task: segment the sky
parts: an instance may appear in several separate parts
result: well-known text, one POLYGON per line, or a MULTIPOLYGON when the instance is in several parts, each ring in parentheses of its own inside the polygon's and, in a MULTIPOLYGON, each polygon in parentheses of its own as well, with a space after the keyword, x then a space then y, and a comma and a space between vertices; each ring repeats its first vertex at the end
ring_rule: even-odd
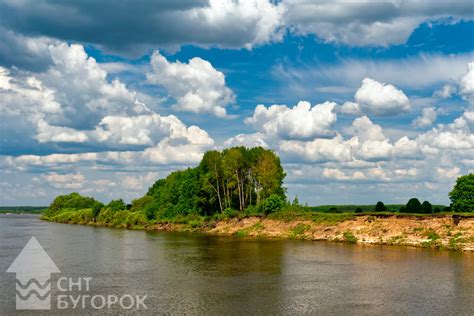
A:
POLYGON ((254 0, 114 1, 0 0, 0 205, 47 205, 58 195, 76 191, 105 202, 119 198, 129 201, 143 195, 152 183, 173 171, 197 165, 205 151, 236 146, 261 146, 274 150, 280 157, 286 172, 285 186, 291 199, 297 195, 300 202, 311 205, 346 204, 405 203, 411 196, 434 203, 449 204, 448 194, 457 177, 474 171, 474 6, 471 1, 425 1, 417 0, 365 1, 254 0))

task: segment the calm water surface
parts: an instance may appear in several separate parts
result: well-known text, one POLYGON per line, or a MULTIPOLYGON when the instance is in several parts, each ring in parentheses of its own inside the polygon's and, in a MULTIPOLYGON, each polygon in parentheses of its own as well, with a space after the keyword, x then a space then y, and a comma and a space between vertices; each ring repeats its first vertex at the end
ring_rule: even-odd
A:
MULTIPOLYGON (((37 238, 61 270, 61 274, 53 277, 53 304, 58 291, 54 282, 59 276, 78 277, 92 277, 89 294, 129 294, 148 295, 146 302, 149 310, 141 314, 195 314, 218 315, 251 314, 265 315, 270 314, 423 315, 474 315, 474 255, 409 248, 350 245, 302 241, 241 239, 194 234, 132 231, 50 223, 38 220, 35 216, 3 215, 0 220, 0 315, 15 315, 15 276, 4 272, 33 235, 37 238)), ((93 310, 78 310, 58 311, 53 308, 50 314, 91 314, 93 310)), ((116 309, 97 312, 103 314, 126 313, 116 309)), ((20 315, 39 314, 23 311, 20 315)), ((126 311, 131 315, 137 311, 126 311)))

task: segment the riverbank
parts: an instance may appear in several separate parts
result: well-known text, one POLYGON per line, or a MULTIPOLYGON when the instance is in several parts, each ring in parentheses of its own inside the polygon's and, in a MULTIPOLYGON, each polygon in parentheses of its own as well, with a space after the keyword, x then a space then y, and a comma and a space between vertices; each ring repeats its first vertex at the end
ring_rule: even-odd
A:
POLYGON ((311 218, 306 217, 302 218, 273 214, 267 217, 249 217, 207 221, 203 221, 144 223, 138 221, 126 224, 91 220, 85 217, 68 220, 67 217, 55 218, 42 218, 50 221, 64 223, 158 231, 168 231, 197 232, 246 238, 256 237, 267 238, 280 238, 310 240, 320 240, 351 243, 393 245, 431 248, 464 251, 474 251, 474 217, 466 216, 441 215, 411 216, 390 214, 368 215, 330 214, 315 214, 311 218))

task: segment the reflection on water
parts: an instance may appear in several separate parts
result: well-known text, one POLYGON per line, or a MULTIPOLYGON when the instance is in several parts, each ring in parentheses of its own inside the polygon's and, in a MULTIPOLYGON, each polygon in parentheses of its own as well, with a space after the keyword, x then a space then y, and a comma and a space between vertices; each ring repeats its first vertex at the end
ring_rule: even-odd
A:
MULTIPOLYGON (((241 239, 194 234, 158 233, 46 223, 30 216, 0 216, 0 269, 4 272, 32 235, 37 238, 65 275, 73 277, 93 277, 91 294, 148 294, 147 304, 150 308, 149 314, 293 314, 297 313, 342 314, 470 314, 474 308, 474 255, 418 249, 374 246, 364 246, 297 241, 241 239)), ((0 315, 14 313, 14 276, 0 272, 0 315)), ((83 315, 85 311, 68 311, 69 314, 83 315)))

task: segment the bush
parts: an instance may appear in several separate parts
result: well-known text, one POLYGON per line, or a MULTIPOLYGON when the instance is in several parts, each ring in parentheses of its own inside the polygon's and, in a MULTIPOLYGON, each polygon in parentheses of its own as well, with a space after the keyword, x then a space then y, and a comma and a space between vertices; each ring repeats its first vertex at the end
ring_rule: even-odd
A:
POLYGON ((352 243, 356 243, 358 241, 357 237, 355 237, 351 231, 346 231, 343 233, 343 237, 346 242, 352 243))
POLYGON ((435 213, 440 213, 441 211, 439 207, 435 207, 433 211, 435 213))
POLYGON ((355 213, 361 213, 364 211, 360 208, 356 208, 355 213))
POLYGON ((158 202, 154 201, 155 202, 149 203, 143 208, 143 212, 147 219, 150 220, 154 220, 157 218, 157 214, 160 210, 160 205, 158 202))
POLYGON ((387 210, 387 209, 383 202, 379 201, 378 201, 375 207, 375 212, 383 212, 387 210))
POLYGON ((101 210, 104 206, 103 204, 97 201, 95 201, 92 207, 92 211, 94 219, 95 217, 96 219, 99 214, 101 210))
POLYGON ((260 207, 261 207, 262 212, 266 215, 279 211, 285 205, 285 201, 281 196, 274 194, 272 194, 262 202, 260 207))

